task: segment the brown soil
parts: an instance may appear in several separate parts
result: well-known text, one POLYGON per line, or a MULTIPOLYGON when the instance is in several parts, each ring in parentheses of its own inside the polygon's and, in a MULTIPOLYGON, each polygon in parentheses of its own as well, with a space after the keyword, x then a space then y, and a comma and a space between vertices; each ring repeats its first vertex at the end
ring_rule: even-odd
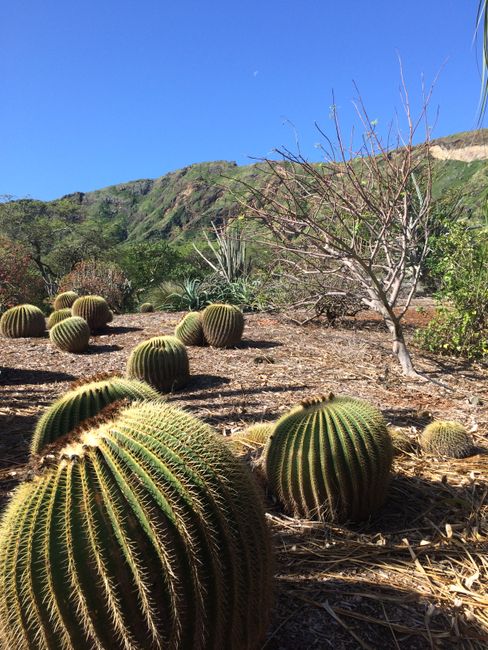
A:
MULTIPOLYGON (((484 648, 488 643, 488 601, 485 589, 488 582, 487 537, 488 456, 482 454, 463 461, 434 460, 420 455, 409 455, 396 461, 390 499, 376 519, 361 527, 332 527, 286 518, 273 503, 269 502, 269 519, 277 545, 276 600, 270 634, 265 646, 269 650, 308 648, 484 648)), ((406 427, 413 438, 432 417, 459 420, 471 429, 477 444, 487 446, 488 414, 487 367, 448 358, 435 357, 413 350, 417 368, 433 381, 405 379, 391 355, 388 337, 383 326, 372 313, 363 313, 333 329, 320 322, 300 328, 278 315, 249 315, 242 345, 235 349, 188 348, 193 379, 188 387, 168 398, 209 422, 226 436, 243 430, 250 423, 274 419, 303 398, 314 394, 331 392, 359 396, 377 405, 391 424, 406 427)), ((31 431, 46 406, 76 379, 101 372, 124 371, 129 351, 139 342, 152 336, 171 333, 181 314, 150 313, 118 316, 107 333, 94 338, 87 354, 73 355, 57 351, 47 339, 2 339, 0 354, 0 508, 25 470, 31 431)), ((433 309, 411 310, 407 320, 412 326, 427 321, 433 309)))

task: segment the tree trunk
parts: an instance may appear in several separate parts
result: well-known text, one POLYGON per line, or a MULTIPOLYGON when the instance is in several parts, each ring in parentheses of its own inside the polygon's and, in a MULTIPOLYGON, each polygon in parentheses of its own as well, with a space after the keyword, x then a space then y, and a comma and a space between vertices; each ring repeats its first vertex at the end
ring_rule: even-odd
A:
POLYGON ((392 336, 392 347, 394 356, 397 358, 402 368, 403 372, 406 376, 415 377, 419 376, 415 369, 407 346, 405 341, 401 324, 397 319, 389 317, 385 319, 388 329, 392 336))

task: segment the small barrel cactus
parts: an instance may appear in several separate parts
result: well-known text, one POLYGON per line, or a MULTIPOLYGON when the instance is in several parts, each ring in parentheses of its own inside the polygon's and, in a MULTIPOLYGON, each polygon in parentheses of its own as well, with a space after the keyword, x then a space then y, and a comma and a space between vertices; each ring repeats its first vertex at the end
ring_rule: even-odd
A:
POLYGON ((273 431, 275 424, 274 422, 265 422, 252 425, 242 432, 224 439, 234 453, 241 455, 264 448, 269 438, 273 431))
POLYGON ((192 311, 185 315, 175 328, 175 335, 183 344, 190 346, 201 346, 205 343, 204 339, 201 315, 200 312, 192 311))
POLYGON ((237 461, 209 427, 187 413, 168 405, 148 403, 120 409, 81 432, 75 432, 66 445, 51 451, 34 479, 17 488, 0 522, 0 644, 1 648, 55 650, 64 649, 89 650, 209 649, 252 650, 261 646, 269 618, 272 566, 270 541, 261 498, 247 468, 237 461))
POLYGON ((87 321, 91 331, 93 333, 102 328, 110 321, 110 309, 108 304, 102 296, 88 295, 79 298, 72 304, 72 314, 75 316, 79 316, 87 321))
POLYGON ((454 421, 434 421, 427 426, 422 433, 420 443, 423 450, 429 453, 456 458, 464 458, 474 454, 476 452, 475 447, 471 438, 463 425, 454 421))
POLYGON ((396 456, 408 453, 414 453, 418 447, 417 443, 400 427, 388 427, 388 431, 391 439, 394 456, 396 456))
POLYGON ((102 375, 75 384, 71 390, 56 400, 51 405, 40 418, 35 429, 30 450, 32 456, 40 453, 45 446, 55 441, 62 436, 77 428, 83 421, 96 415, 105 407, 114 402, 124 399, 132 401, 161 400, 160 395, 153 389, 145 383, 116 376, 108 376, 102 375))
POLYGON ((107 322, 106 324, 113 322, 114 317, 114 313, 113 311, 109 309, 108 315, 107 318, 107 322))
POLYGON ((79 297, 77 293, 73 291, 67 291, 62 293, 57 296, 54 301, 53 306, 55 310, 60 310, 68 308, 71 308, 73 304, 79 297))
POLYGON ((384 419, 379 411, 365 402, 347 397, 335 397, 331 395, 304 401, 278 420, 265 448, 265 471, 270 489, 283 504, 287 512, 295 516, 318 518, 322 520, 343 521, 360 521, 365 519, 381 506, 385 498, 393 453, 391 442, 384 419))
POLYGON ((202 324, 205 339, 210 346, 217 347, 231 347, 239 343, 242 337, 244 326, 244 317, 240 309, 232 305, 222 304, 213 304, 206 307, 202 313, 202 324))
POLYGON ((147 313, 154 312, 154 307, 152 303, 146 302, 147 303, 142 303, 140 306, 140 313, 147 313))
POLYGON ((88 347, 90 336, 90 329, 87 323, 83 318, 76 316, 72 316, 59 322, 51 328, 49 336, 52 343, 58 348, 64 351, 74 353, 80 353, 85 351, 88 347))
POLYGON ((188 381, 190 372, 187 352, 183 343, 173 336, 159 336, 142 342, 132 350, 127 363, 127 377, 139 379, 146 382, 158 390, 168 392, 182 388, 188 381))
POLYGON ((0 320, 0 332, 5 336, 11 338, 17 338, 38 337, 43 336, 46 329, 46 323, 44 314, 38 307, 28 304, 23 304, 11 308, 4 312, 0 320))
POLYGON ((71 309, 69 308, 64 308, 59 310, 53 311, 50 315, 47 322, 47 329, 51 329, 55 325, 63 320, 72 316, 71 309))

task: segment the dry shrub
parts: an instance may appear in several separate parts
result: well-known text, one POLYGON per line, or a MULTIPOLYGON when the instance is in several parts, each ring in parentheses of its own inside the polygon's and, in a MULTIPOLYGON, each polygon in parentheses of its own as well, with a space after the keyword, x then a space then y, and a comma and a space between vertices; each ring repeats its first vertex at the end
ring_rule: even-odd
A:
POLYGON ((121 311, 128 306, 132 296, 132 291, 130 282, 120 267, 113 263, 99 260, 84 260, 75 265, 72 271, 60 280, 59 292, 72 290, 81 295, 87 295, 91 294, 103 296, 114 310, 121 311))

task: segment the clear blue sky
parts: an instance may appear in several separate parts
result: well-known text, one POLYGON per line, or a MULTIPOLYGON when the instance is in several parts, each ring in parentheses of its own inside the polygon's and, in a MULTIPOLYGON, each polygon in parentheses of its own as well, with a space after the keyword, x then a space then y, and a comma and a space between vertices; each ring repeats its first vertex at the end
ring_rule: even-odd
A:
POLYGON ((418 97, 422 72, 429 82, 445 62, 431 105, 440 109, 434 137, 475 128, 480 85, 476 50, 471 43, 478 0, 341 0, 249 0, 243 2, 188 0, 4 0, 0 6, 0 194, 50 199, 78 190, 86 191, 137 178, 155 177, 195 162, 224 159, 246 164, 251 156, 266 156, 279 145, 293 146, 294 136, 287 120, 295 125, 304 153, 316 157, 314 120, 328 131, 332 89, 346 129, 350 126, 353 79, 357 82, 372 117, 384 126, 399 105, 399 73, 397 52, 401 55, 412 96, 418 97))

